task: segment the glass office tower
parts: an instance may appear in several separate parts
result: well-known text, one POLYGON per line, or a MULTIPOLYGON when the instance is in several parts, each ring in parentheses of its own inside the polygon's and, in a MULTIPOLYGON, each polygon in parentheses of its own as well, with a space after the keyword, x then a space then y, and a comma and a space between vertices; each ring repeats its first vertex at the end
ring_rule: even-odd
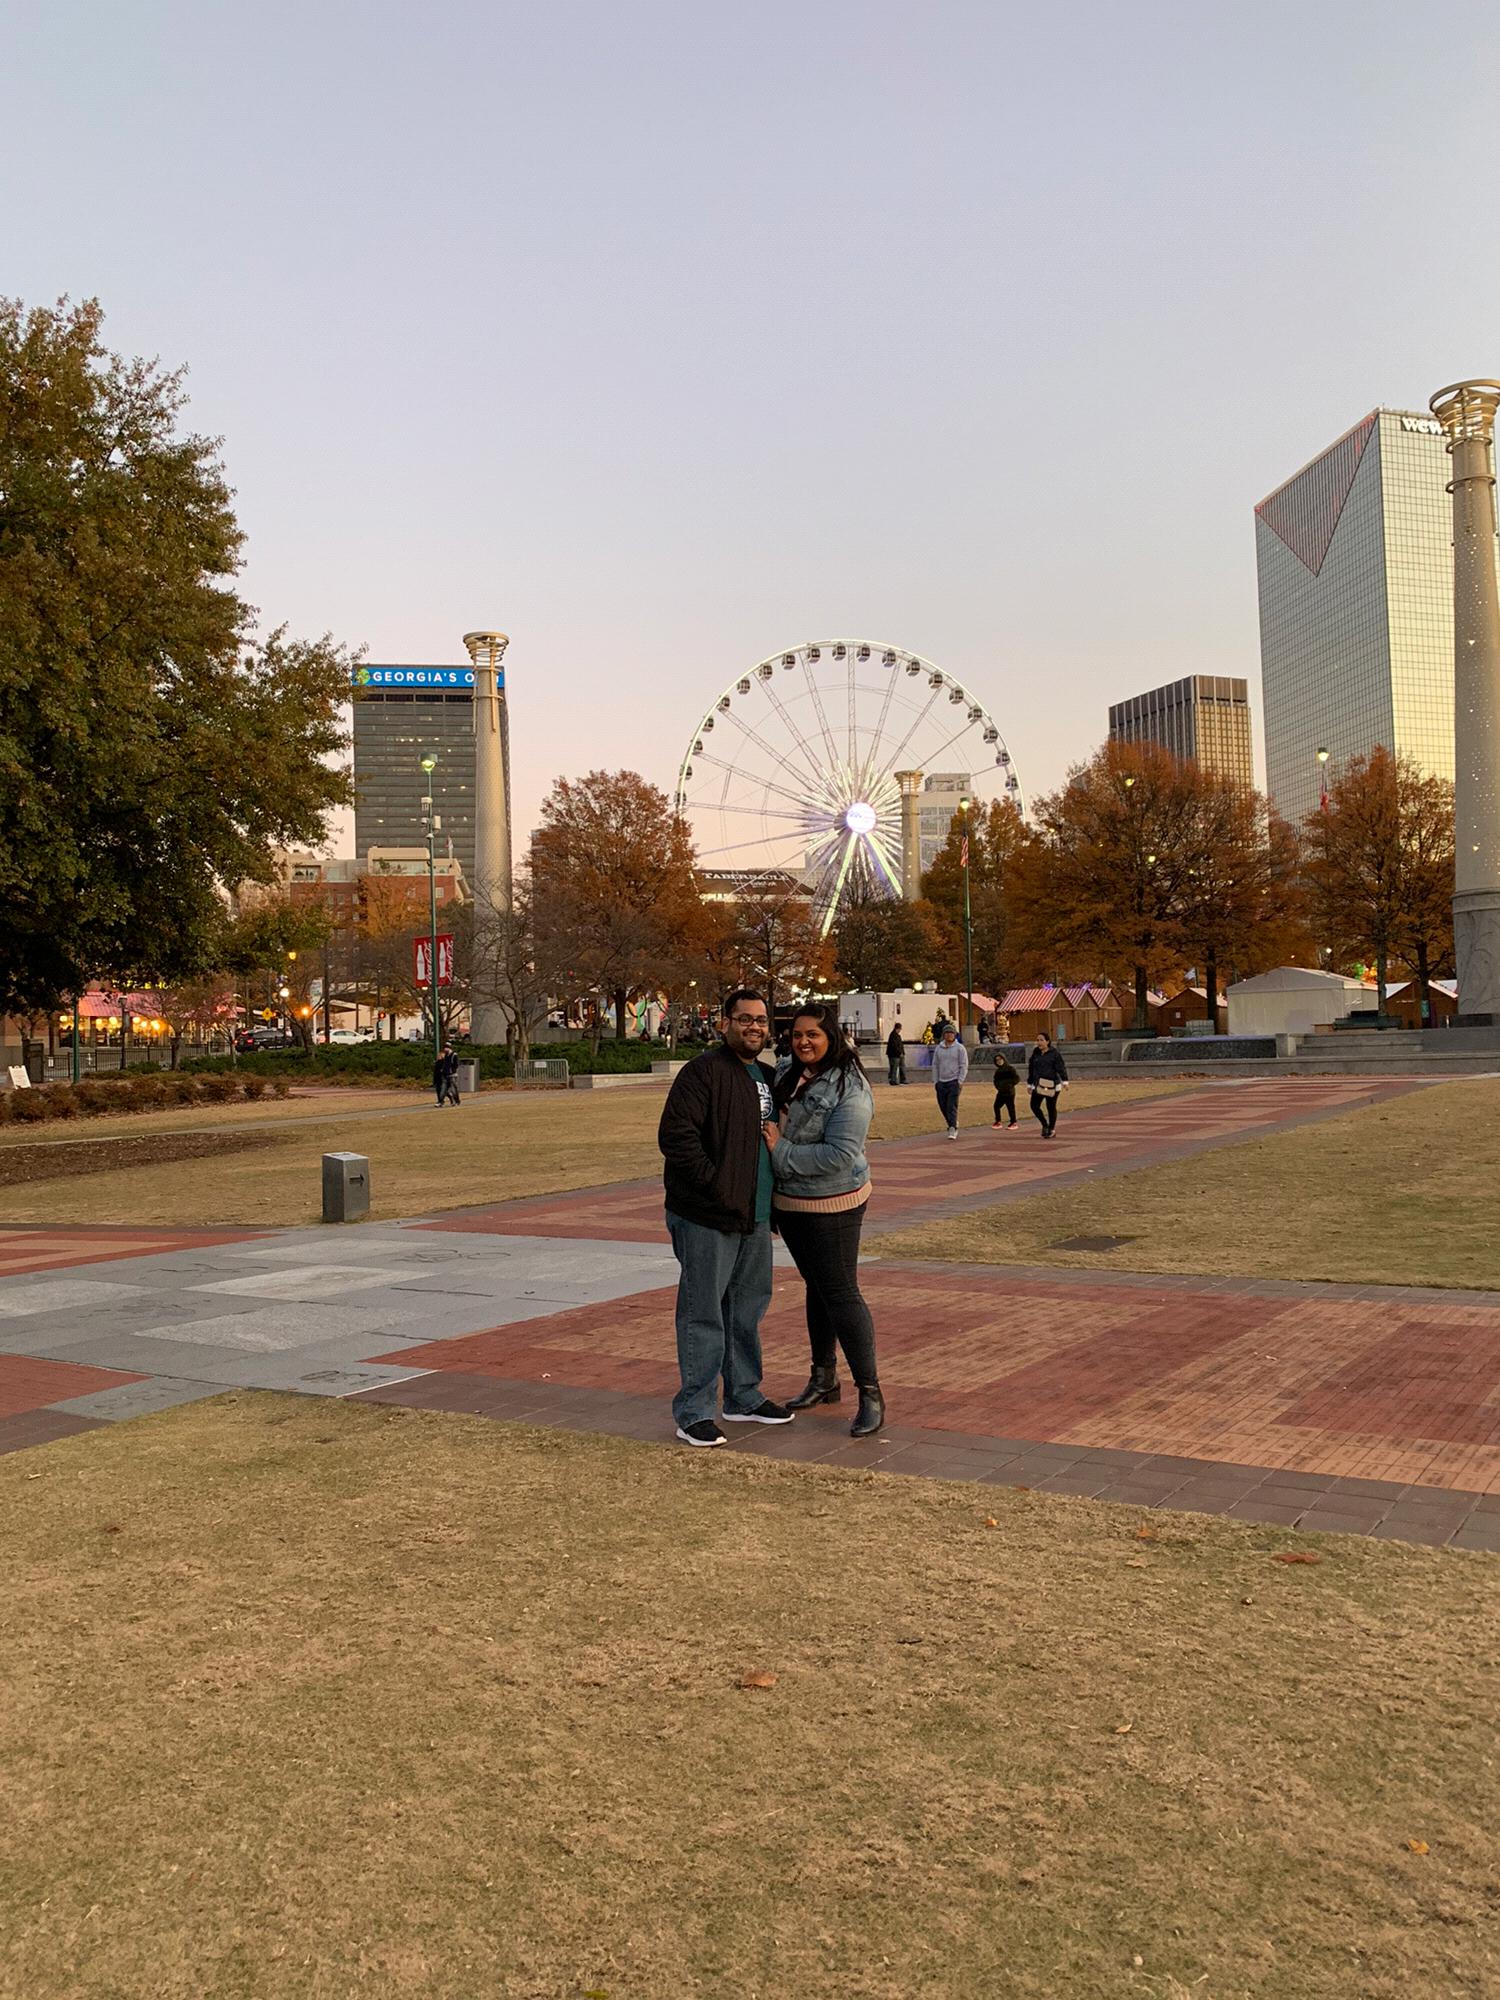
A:
POLYGON ((424 755, 434 755, 433 788, 435 811, 441 823, 437 844, 438 855, 447 855, 449 841, 469 883, 475 878, 475 742, 473 722, 473 668, 373 665, 356 669, 353 705, 353 767, 356 792, 355 840, 357 856, 364 857, 372 847, 425 847, 426 774, 420 766, 424 755))
POLYGON ((1268 791, 1282 815, 1296 823, 1320 801, 1319 747, 1330 752, 1330 769, 1379 745, 1413 758, 1425 772, 1453 779, 1454 750, 1451 505, 1446 489, 1452 471, 1439 424, 1427 413, 1376 409, 1255 509, 1268 791))
POLYGON ((1197 674, 1109 706, 1109 737, 1116 742, 1154 742, 1178 758, 1195 760, 1199 765, 1248 789, 1253 787, 1254 778, 1248 686, 1244 679, 1197 674))

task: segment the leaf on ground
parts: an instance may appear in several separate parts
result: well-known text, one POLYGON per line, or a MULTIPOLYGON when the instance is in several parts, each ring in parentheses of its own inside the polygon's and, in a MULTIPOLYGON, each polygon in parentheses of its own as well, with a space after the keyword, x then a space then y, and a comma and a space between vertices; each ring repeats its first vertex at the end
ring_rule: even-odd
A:
POLYGON ((998 1521, 996 1517, 990 1516, 984 1518, 984 1527, 992 1529, 998 1527, 998 1521))
POLYGON ((101 1525, 100 1532, 106 1534, 117 1534, 123 1531, 121 1524, 115 1523, 101 1525))
POLYGON ((1429 1844, 1423 1840, 1415 1839, 1409 1839, 1404 1843, 1407 1850, 1416 1855, 1427 1855, 1430 1851, 1429 1844))
POLYGON ((1133 1557, 1126 1560, 1125 1566, 1128 1567, 1142 1569, 1148 1567, 1146 1559, 1139 1557, 1133 1557))
POLYGON ((1113 1733, 1118 1736, 1128 1735, 1133 1729, 1133 1722, 1127 1721, 1114 1727, 1113 1733))
POLYGON ((1157 1531, 1154 1527, 1143 1525, 1136 1530, 1136 1539, 1144 1541, 1153 1541, 1157 1539, 1157 1531))
POLYGON ((1272 1559, 1285 1564, 1319 1564, 1323 1559, 1321 1553, 1301 1551, 1281 1551, 1275 1553, 1272 1559))
POLYGON ((741 1688, 748 1689, 769 1690, 777 1685, 778 1675, 764 1671, 754 1671, 743 1674, 739 1683, 741 1688))

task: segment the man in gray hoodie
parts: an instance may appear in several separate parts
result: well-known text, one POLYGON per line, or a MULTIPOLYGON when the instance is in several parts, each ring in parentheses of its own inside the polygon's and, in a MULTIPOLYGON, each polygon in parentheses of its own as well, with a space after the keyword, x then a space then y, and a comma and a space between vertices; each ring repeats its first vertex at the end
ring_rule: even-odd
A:
POLYGON ((960 1091, 968 1073, 968 1052, 959 1040, 956 1024, 944 1021, 941 1041, 933 1047, 932 1071, 938 1105, 947 1125, 947 1135, 950 1140, 957 1140, 960 1091))

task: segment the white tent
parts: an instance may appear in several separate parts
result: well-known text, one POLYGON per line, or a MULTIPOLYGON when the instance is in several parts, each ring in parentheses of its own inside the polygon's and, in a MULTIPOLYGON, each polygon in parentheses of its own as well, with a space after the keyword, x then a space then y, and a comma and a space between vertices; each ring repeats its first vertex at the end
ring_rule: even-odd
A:
POLYGON ((1375 989, 1357 978, 1302 967, 1281 967, 1231 985, 1227 991, 1229 1033, 1238 1034, 1306 1033, 1348 1015, 1353 1010, 1374 1006, 1375 989))

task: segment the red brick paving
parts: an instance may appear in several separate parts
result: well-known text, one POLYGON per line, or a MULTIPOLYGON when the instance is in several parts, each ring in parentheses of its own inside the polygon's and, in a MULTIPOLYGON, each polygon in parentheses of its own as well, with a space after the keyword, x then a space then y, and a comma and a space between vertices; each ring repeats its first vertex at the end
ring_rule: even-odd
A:
MULTIPOLYGON (((1399 1337, 1393 1336, 1389 1305, 1346 1288, 1233 1285, 1205 1281, 1102 1281, 1093 1275, 881 1263, 866 1267, 861 1278, 876 1318, 883 1381, 893 1418, 955 1437, 1023 1437, 1037 1442, 1500 1494, 1500 1302, 1402 1303, 1399 1337), (1407 1403, 1408 1384, 1429 1378, 1444 1384, 1441 1406, 1430 1396, 1407 1403)), ((670 1398, 677 1382, 670 1288, 466 1336, 369 1356, 374 1361, 460 1375, 670 1398)), ((763 1333, 769 1394, 798 1385, 808 1363, 801 1286, 794 1272, 779 1272, 763 1333)))
POLYGON ((121 1259, 160 1254, 187 1247, 202 1248, 257 1239, 267 1232, 259 1230, 152 1229, 99 1225, 49 1227, 0 1224, 0 1277, 55 1270, 121 1259))
POLYGON ((0 1418, 20 1416, 44 1409, 48 1405, 147 1379, 141 1375, 88 1366, 15 1355, 0 1355, 0 1418))
MULTIPOLYGON (((949 1206, 970 1206, 1015 1198, 1076 1176, 1127 1171, 1383 1100, 1414 1086, 1380 1079, 1298 1077, 1252 1080, 1067 1114, 1060 1119, 1058 1139, 1043 1143, 1034 1122, 1023 1119, 1015 1130, 965 1129, 956 1145, 937 1132, 930 1138, 883 1142, 871 1148, 873 1228, 902 1223, 949 1206)), ((659 1242, 664 1235, 662 1186, 655 1178, 459 1211, 417 1226, 431 1230, 659 1242)))

